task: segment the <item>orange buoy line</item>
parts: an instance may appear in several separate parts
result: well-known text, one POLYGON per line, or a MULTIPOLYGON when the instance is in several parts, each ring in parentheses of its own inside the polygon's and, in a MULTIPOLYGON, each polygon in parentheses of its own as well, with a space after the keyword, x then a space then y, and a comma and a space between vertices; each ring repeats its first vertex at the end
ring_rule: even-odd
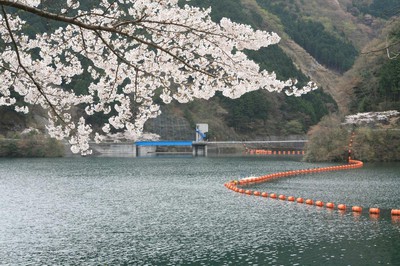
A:
MULTIPOLYGON (((237 186, 242 186, 256 183, 267 182, 273 179, 304 174, 309 174, 330 171, 334 171, 360 168, 364 165, 362 161, 352 159, 352 146, 355 133, 352 131, 348 151, 348 164, 328 167, 296 170, 274 173, 262 176, 245 178, 240 180, 234 180, 224 184, 229 189, 236 192, 256 196, 260 196, 267 198, 278 199, 284 201, 296 202, 300 204, 314 205, 320 207, 325 207, 329 209, 335 209, 335 204, 331 202, 327 202, 326 204, 319 200, 315 201, 311 199, 296 198, 293 196, 278 195, 275 193, 270 193, 258 191, 253 191, 249 189, 246 190, 237 186)), ((381 213, 379 208, 369 208, 369 212, 371 216, 377 216, 381 213)), ((362 212, 363 208, 359 206, 352 206, 351 210, 353 213, 358 214, 362 212)), ((392 209, 391 214, 394 219, 400 217, 400 209, 392 209)), ((347 210, 347 206, 344 204, 337 204, 336 208, 343 212, 347 210)), ((271 151, 264 152, 258 151, 258 154, 276 154, 271 151)), ((279 150, 279 154, 281 154, 279 150)))
POLYGON ((305 154, 304 150, 273 150, 255 149, 247 149, 246 147, 246 154, 255 155, 303 155, 305 154))
MULTIPOLYGON (((326 167, 308 169, 296 170, 281 172, 274 173, 256 177, 245 178, 240 180, 234 180, 223 184, 229 189, 236 192, 256 196, 261 196, 265 198, 278 199, 284 201, 296 202, 301 204, 303 203, 310 205, 321 207, 325 207, 329 209, 335 209, 335 204, 331 202, 325 203, 319 200, 305 199, 292 196, 279 195, 275 193, 271 193, 260 191, 253 191, 249 189, 243 189, 238 186, 244 186, 262 182, 267 182, 274 179, 279 178, 292 176, 305 174, 309 174, 329 171, 333 171, 362 168, 364 162, 357 160, 349 159, 349 164, 345 165, 326 167)), ((347 207, 345 204, 337 204, 336 208, 341 211, 345 211, 349 209, 355 213, 361 213, 363 209, 362 207, 358 206, 347 207)), ((369 208, 369 213, 372 215, 380 215, 380 208, 369 208)), ((400 209, 391 209, 391 216, 400 216, 400 209)))

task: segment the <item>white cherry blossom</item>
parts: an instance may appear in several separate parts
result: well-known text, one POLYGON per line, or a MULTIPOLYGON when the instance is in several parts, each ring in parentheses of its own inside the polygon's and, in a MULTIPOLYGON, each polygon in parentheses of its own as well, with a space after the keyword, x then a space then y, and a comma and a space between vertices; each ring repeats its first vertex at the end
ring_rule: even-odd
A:
POLYGON ((90 154, 88 143, 92 140, 100 141, 116 132, 122 132, 124 137, 133 140, 141 138, 145 121, 160 114, 160 106, 153 101, 158 96, 166 105, 174 99, 183 103, 199 98, 208 99, 220 90, 226 97, 237 98, 247 92, 263 89, 273 92, 284 92, 288 95, 299 96, 317 88, 312 81, 303 88, 297 88, 293 80, 282 81, 277 79, 275 73, 259 69, 258 65, 247 58, 244 49, 256 50, 279 42, 280 38, 276 33, 254 30, 250 26, 235 23, 225 17, 219 24, 213 22, 210 17, 211 9, 203 9, 187 5, 180 7, 177 0, 101 0, 99 5, 90 4, 91 10, 78 9, 83 5, 77 0, 68 0, 59 7, 59 12, 49 11, 39 0, 0 0, 0 105, 15 105, 15 111, 28 112, 30 105, 38 105, 49 111, 48 134, 58 139, 68 139, 74 152, 80 152, 84 155, 90 154), (35 37, 24 35, 23 26, 26 22, 14 12, 15 8, 30 16, 39 16, 51 22, 58 21, 63 25, 46 32, 38 32, 35 37), (68 86, 84 75, 90 75, 90 84, 84 88, 68 86), (101 114, 108 119, 103 125, 92 125, 87 122, 87 117, 101 114), (23 107, 14 97, 18 94, 23 100, 23 107))
POLYGON ((387 121, 391 118, 400 116, 400 112, 396 110, 388 110, 390 111, 376 112, 370 112, 358 113, 354 115, 349 115, 345 117, 345 121, 344 124, 366 124, 370 123, 383 122, 387 121))

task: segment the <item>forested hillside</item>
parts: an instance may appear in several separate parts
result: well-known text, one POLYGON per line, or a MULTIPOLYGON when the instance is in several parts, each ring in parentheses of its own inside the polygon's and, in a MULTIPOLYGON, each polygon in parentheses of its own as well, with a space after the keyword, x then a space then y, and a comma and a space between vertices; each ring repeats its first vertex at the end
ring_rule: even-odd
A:
MULTIPOLYGON (((352 72, 352 89, 354 92, 354 96, 352 100, 351 110, 354 112, 381 111, 394 109, 395 110, 400 110, 400 57, 398 56, 400 49, 398 45, 390 46, 389 53, 390 58, 389 60, 387 51, 383 48, 387 46, 386 41, 377 39, 374 43, 366 47, 364 57, 358 59, 358 62, 352 72)), ((388 35, 392 40, 392 44, 400 41, 399 23, 395 23, 390 29, 388 35)))
MULTIPOLYGON (((296 78, 300 86, 310 80, 316 81, 319 86, 318 90, 301 97, 289 97, 285 95, 260 91, 251 92, 238 99, 232 100, 218 94, 208 101, 197 100, 188 104, 174 103, 162 106, 163 114, 159 117, 148 122, 145 128, 166 138, 170 138, 172 133, 165 128, 179 128, 187 132, 172 136, 178 138, 188 138, 196 123, 208 123, 210 127, 210 138, 221 139, 262 139, 272 135, 305 134, 311 126, 317 124, 324 115, 338 112, 377 111, 388 109, 399 109, 400 91, 400 57, 394 57, 399 51, 400 27, 394 18, 400 8, 397 0, 273 0, 181 0, 182 6, 187 4, 205 8, 212 8, 211 16, 214 21, 218 21, 223 17, 227 17, 236 22, 248 24, 257 29, 275 31, 283 38, 280 44, 256 51, 247 51, 248 56, 258 63, 263 70, 275 71, 279 79, 296 78), (387 58, 385 47, 389 40, 393 59, 387 58)), ((13 115, 11 109, 1 108, 2 118, 0 122, 0 134, 20 129, 38 121, 37 116, 24 117, 13 115), (13 125, 10 120, 20 121, 13 125)), ((27 35, 32 36, 36 33, 52 29, 63 25, 51 23, 35 17, 25 27, 27 35)), ((86 72, 81 77, 68 85, 65 89, 86 90, 90 81, 86 72)), ((60 0, 47 0, 41 2, 50 8, 57 5, 60 0)), ((95 123, 106 118, 96 115, 90 122, 95 123)), ((82 3, 82 8, 96 3, 92 2, 82 3)))
MULTIPOLYGON (((387 22, 387 10, 393 10, 395 1, 382 1, 386 4, 381 6, 380 1, 336 1, 327 3, 323 0, 307 1, 228 0, 213 1, 191 0, 190 4, 205 8, 212 7, 212 18, 217 22, 223 17, 228 17, 237 22, 249 24, 255 28, 277 31, 283 38, 280 45, 248 54, 267 70, 273 69, 283 78, 294 77, 303 82, 311 78, 320 84, 320 90, 300 98, 290 98, 283 95, 268 94, 261 91, 250 93, 237 100, 224 99, 218 96, 209 104, 215 108, 200 108, 201 104, 192 104, 187 107, 182 106, 185 115, 192 124, 199 121, 215 124, 211 129, 219 129, 212 133, 219 138, 230 137, 257 138, 269 135, 302 134, 306 132, 310 126, 315 124, 326 114, 338 111, 337 102, 342 113, 365 110, 354 106, 359 105, 367 106, 371 109, 379 105, 380 100, 372 95, 367 97, 376 101, 373 105, 360 97, 369 94, 361 92, 364 88, 354 86, 355 80, 361 80, 359 72, 352 70, 355 64, 365 72, 371 69, 371 65, 360 63, 360 58, 364 58, 363 49, 373 38, 380 38, 380 32, 387 22), (222 128, 221 123, 227 126, 222 128)), ((397 76, 382 70, 393 84, 392 78, 397 76)), ((381 63, 374 67, 380 69, 381 63)), ((382 62, 390 61, 383 58, 382 62)), ((391 72, 396 71, 391 67, 391 72)), ((187 4, 186 0, 181 3, 187 4)))
POLYGON ((298 5, 293 1, 279 1, 257 0, 260 6, 268 10, 279 17, 284 27, 286 33, 297 43, 301 46, 319 62, 327 67, 338 71, 343 72, 351 68, 358 53, 353 44, 347 40, 345 35, 343 33, 336 30, 333 32, 328 31, 321 22, 312 20, 306 17, 301 13, 298 5))
MULTIPOLYGON (((338 110, 336 104, 331 96, 325 93, 322 87, 318 90, 300 98, 287 96, 282 94, 273 94, 263 91, 252 92, 234 100, 217 95, 207 103, 199 101, 186 105, 177 104, 172 106, 165 106, 166 109, 183 110, 182 113, 192 127, 199 122, 205 122, 210 124, 210 137, 218 139, 259 139, 272 135, 305 134, 310 126, 314 125, 325 115, 338 110), (202 108, 202 104, 207 104, 208 108, 202 108)), ((263 27, 269 23, 266 18, 259 14, 259 10, 247 9, 245 4, 239 0, 204 1, 200 0, 191 0, 190 4, 205 8, 211 7, 213 20, 218 21, 223 17, 227 17, 236 22, 245 23, 264 30, 272 29, 263 27)), ((248 51, 248 55, 254 60, 259 63, 262 69, 276 72, 277 76, 282 79, 295 78, 302 84, 310 80, 294 63, 279 45, 261 49, 255 52, 248 51)), ((156 123, 152 122, 148 129, 154 131, 156 123)), ((184 0, 182 4, 188 4, 184 0)), ((171 111, 165 111, 170 115, 171 111)), ((156 133, 162 134, 162 130, 156 133)))

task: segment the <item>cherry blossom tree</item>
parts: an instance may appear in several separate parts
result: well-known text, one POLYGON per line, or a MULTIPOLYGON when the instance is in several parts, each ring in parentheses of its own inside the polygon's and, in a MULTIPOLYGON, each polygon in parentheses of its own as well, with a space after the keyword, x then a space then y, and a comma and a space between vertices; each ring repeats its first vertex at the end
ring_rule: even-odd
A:
POLYGON ((390 111, 378 112, 372 112, 358 113, 354 115, 346 115, 344 124, 360 125, 364 124, 382 122, 380 123, 387 122, 391 119, 391 118, 400 116, 400 112, 396 110, 388 110, 390 111))
POLYGON ((145 121, 160 114, 160 106, 153 100, 158 97, 167 104, 174 100, 185 103, 197 98, 208 99, 218 91, 229 98, 237 98, 247 92, 263 89, 273 92, 285 92, 289 95, 299 96, 317 88, 312 82, 301 88, 297 88, 295 79, 283 81, 277 79, 274 72, 261 71, 256 63, 248 59, 244 52, 245 48, 254 50, 278 43, 280 38, 276 33, 254 30, 249 26, 235 23, 225 17, 217 24, 210 19, 211 10, 188 6, 178 6, 178 0, 106 0, 92 1, 90 9, 82 8, 78 0, 67 0, 58 7, 50 7, 37 0, 0 0, 0 105, 14 106, 16 111, 28 114, 30 106, 39 105, 48 111, 48 132, 52 137, 69 140, 72 152, 90 153, 89 140, 100 141, 112 133, 123 131, 125 138, 135 140, 141 138, 145 121), (59 26, 50 31, 38 32, 35 37, 27 35, 24 30, 28 16, 37 16, 59 26), (85 73, 90 74, 91 80, 85 94, 76 89, 64 89, 75 79, 85 73), (86 119, 95 114, 103 114, 108 120, 96 130, 86 119))

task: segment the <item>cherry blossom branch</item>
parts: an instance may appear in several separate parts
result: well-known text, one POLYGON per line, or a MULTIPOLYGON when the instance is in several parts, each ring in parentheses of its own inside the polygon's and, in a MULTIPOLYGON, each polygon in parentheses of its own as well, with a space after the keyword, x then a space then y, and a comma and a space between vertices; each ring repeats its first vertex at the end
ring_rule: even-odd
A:
POLYGON ((6 11, 5 10, 3 5, 2 7, 1 7, 5 22, 7 28, 14 47, 14 50, 16 54, 18 62, 18 65, 23 69, 24 73, 28 76, 39 92, 48 104, 54 115, 55 115, 64 123, 63 119, 56 110, 55 107, 49 99, 46 93, 43 92, 43 88, 41 86, 27 69, 22 63, 20 54, 18 46, 16 42, 13 34, 8 20, 6 11))
MULTIPOLYGON (((87 154, 89 148, 88 141, 93 138, 99 142, 104 136, 110 136, 113 129, 128 139, 140 138, 146 121, 160 114, 160 105, 154 102, 154 97, 158 97, 167 104, 174 100, 185 103, 197 98, 210 99, 218 90, 227 97, 237 98, 245 93, 259 89, 299 96, 317 88, 311 82, 299 90, 292 79, 280 82, 274 72, 260 71, 258 64, 247 58, 244 49, 256 50, 280 42, 277 34, 254 30, 250 27, 223 19, 217 24, 210 19, 210 9, 205 10, 188 6, 178 7, 178 0, 132 0, 120 1, 100 0, 98 6, 93 6, 89 11, 78 10, 80 3, 76 0, 67 0, 60 14, 40 9, 40 0, 0 0, 4 16, 0 15, 0 41, 6 45, 0 52, 0 78, 0 105, 15 105, 15 99, 10 97, 13 92, 23 96, 26 103, 37 104, 50 109, 48 131, 53 137, 69 139, 72 151, 87 154), (61 27, 54 27, 48 32, 40 32, 29 38, 24 34, 23 26, 25 22, 16 11, 8 16, 3 8, 7 6, 22 10, 50 21, 56 21, 66 23, 61 27), (107 115, 108 121, 98 125, 102 131, 92 129, 92 125, 86 123, 85 117, 102 112, 107 115), (85 77, 89 74, 87 88, 66 87, 72 82, 85 77), (86 112, 80 117, 72 117, 70 110, 75 107, 86 112), (19 67, 27 74, 20 76, 19 67), (30 56, 38 53, 38 57, 30 56)), ((75 86, 82 86, 82 82, 74 82, 75 86)))
POLYGON ((11 6, 48 19, 64 22, 70 24, 89 30, 97 32, 101 31, 119 34, 119 35, 127 37, 138 42, 154 48, 167 54, 179 62, 183 64, 189 68, 193 70, 201 73, 215 78, 216 77, 207 72, 192 66, 182 59, 177 56, 166 49, 156 44, 139 38, 125 33, 124 34, 123 30, 118 30, 113 27, 109 27, 98 25, 93 25, 87 24, 70 17, 64 16, 46 11, 33 7, 16 2, 0 0, 0 5, 11 6))

